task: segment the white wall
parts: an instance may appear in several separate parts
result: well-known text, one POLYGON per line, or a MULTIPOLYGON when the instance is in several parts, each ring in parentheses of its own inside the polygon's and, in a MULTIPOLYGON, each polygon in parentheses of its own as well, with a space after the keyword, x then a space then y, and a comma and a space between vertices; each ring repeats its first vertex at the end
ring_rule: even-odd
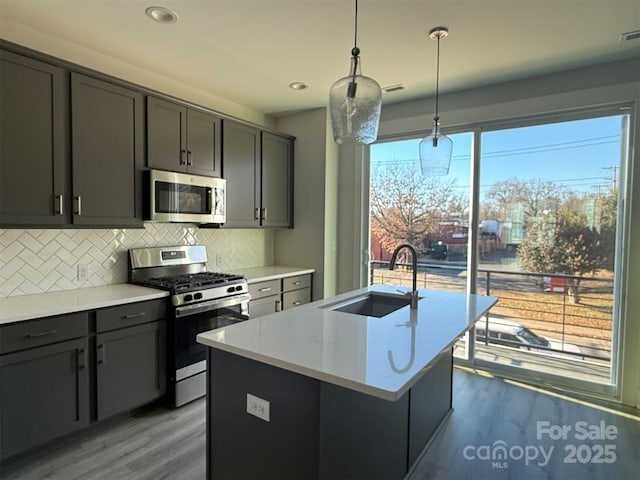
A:
MULTIPOLYGON (((110 56, 61 39, 44 33, 30 26, 25 25, 8 18, 2 18, 2 38, 6 40, 58 58, 138 85, 150 89, 247 121, 268 127, 273 127, 273 119, 245 106, 235 103, 209 92, 194 88, 188 85, 148 71, 110 56)), ((56 8, 53 1, 51 8, 56 8)))
POLYGON ((275 251, 274 256, 276 264, 315 268, 313 287, 313 299, 320 299, 335 294, 336 242, 336 177, 337 173, 334 148, 327 136, 329 120, 326 107, 305 112, 288 115, 277 119, 276 128, 296 136, 294 156, 294 229, 277 230, 275 234, 275 251))

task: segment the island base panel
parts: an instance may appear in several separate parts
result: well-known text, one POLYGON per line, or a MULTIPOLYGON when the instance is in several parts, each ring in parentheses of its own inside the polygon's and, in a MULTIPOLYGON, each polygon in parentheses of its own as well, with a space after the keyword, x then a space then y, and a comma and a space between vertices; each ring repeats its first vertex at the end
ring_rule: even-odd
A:
POLYGON ((320 479, 344 478, 357 479, 403 479, 451 409, 451 385, 452 365, 451 350, 441 354, 437 361, 407 393, 395 402, 385 400, 308 377, 210 347, 209 356, 207 411, 207 475, 209 479, 238 479, 297 478, 320 479), (247 393, 269 401, 270 421, 266 422, 246 412, 247 393))
POLYGON ((207 429, 207 478, 212 479, 259 479, 264 478, 287 479, 316 478, 317 473, 319 389, 318 381, 307 377, 219 350, 210 348, 208 358, 207 429), (268 422, 247 413, 247 392, 269 402, 270 418, 268 422))

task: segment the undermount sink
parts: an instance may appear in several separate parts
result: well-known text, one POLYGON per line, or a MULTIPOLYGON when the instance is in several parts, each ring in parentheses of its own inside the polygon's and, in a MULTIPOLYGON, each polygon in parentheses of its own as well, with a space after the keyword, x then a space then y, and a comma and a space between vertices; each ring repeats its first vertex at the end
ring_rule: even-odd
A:
POLYGON ((411 300, 410 296, 379 293, 371 292, 363 296, 351 300, 346 303, 341 303, 336 306, 332 306, 326 307, 333 311, 336 311, 380 318, 385 316, 401 308, 410 304, 411 300))

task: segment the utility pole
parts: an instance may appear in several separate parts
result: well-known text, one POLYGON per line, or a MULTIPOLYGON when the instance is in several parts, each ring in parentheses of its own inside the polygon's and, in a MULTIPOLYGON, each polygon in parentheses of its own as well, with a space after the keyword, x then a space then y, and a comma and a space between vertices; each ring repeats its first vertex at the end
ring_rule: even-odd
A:
POLYGON ((618 166, 612 166, 608 167, 602 167, 603 169, 608 170, 612 170, 612 179, 611 177, 612 182, 612 186, 614 193, 617 189, 617 172, 620 167, 618 166))

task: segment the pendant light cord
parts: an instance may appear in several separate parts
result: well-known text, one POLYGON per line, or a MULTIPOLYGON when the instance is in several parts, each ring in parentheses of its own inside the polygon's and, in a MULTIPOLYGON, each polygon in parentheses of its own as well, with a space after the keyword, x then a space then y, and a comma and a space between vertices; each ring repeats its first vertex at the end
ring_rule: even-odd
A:
POLYGON ((437 135, 438 130, 438 126, 439 118, 438 114, 439 98, 439 67, 440 45, 440 40, 441 36, 439 33, 437 36, 437 57, 436 84, 436 88, 435 111, 435 115, 434 119, 435 123, 435 131, 437 135))
POLYGON ((355 0, 354 28, 354 46, 351 52, 353 60, 353 67, 352 80, 349 85, 347 95, 350 98, 355 98, 355 94, 357 86, 356 82, 356 78, 358 69, 359 56, 360 50, 357 46, 357 29, 358 21, 357 23, 358 9, 358 2, 359 1, 355 0))

